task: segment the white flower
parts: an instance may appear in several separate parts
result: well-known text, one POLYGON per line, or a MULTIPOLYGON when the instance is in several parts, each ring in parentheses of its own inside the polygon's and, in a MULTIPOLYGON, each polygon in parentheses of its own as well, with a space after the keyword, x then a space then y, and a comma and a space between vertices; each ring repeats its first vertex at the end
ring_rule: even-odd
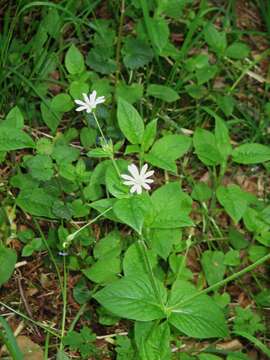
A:
POLYGON ((147 189, 145 190, 150 190, 150 186, 147 184, 149 184, 153 183, 153 179, 147 179, 154 174, 153 170, 147 172, 148 165, 146 164, 143 166, 140 172, 135 164, 132 164, 128 166, 128 170, 129 172, 132 176, 125 174, 121 174, 121 177, 126 181, 123 181, 123 184, 130 186, 131 186, 130 192, 132 193, 137 192, 137 194, 141 194, 142 192, 142 188, 147 189))
POLYGON ((93 109, 95 109, 97 105, 102 103, 105 102, 105 98, 104 96, 98 97, 96 97, 97 93, 95 90, 88 96, 88 95, 84 93, 82 94, 84 99, 84 101, 79 100, 75 100, 75 102, 77 105, 81 105, 75 110, 78 111, 84 111, 84 109, 87 113, 91 113, 93 109))

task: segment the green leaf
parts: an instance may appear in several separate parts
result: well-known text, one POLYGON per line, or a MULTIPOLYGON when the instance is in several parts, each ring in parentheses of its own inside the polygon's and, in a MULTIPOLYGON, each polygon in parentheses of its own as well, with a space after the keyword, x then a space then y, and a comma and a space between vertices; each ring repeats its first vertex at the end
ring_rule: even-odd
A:
POLYGON ((223 55, 224 52, 227 46, 226 32, 219 32, 212 23, 208 23, 205 28, 204 31, 204 36, 207 43, 210 47, 214 51, 219 55, 223 55))
POLYGON ((225 162, 232 151, 232 147, 230 143, 229 131, 225 123, 220 117, 215 114, 215 134, 216 142, 219 152, 223 158, 223 162, 225 162))
POLYGON ((81 53, 77 47, 73 44, 72 44, 66 54, 65 59, 65 65, 69 73, 73 75, 82 73, 83 72, 85 68, 83 55, 81 53))
POLYGON ((113 257, 110 255, 108 255, 97 261, 89 268, 82 270, 83 274, 90 280, 96 283, 101 284, 105 284, 114 280, 118 278, 115 276, 121 272, 120 262, 120 258, 118 257, 113 257))
POLYGON ((33 189, 31 188, 27 188, 22 190, 16 200, 16 204, 20 207, 26 212, 32 215, 46 217, 51 218, 55 218, 52 212, 52 207, 54 202, 56 198, 50 195, 42 188, 37 188, 33 189))
POLYGON ((196 69, 196 76, 198 84, 199 85, 201 85, 207 82, 215 77, 219 69, 216 65, 208 65, 202 68, 196 69))
MULTIPOLYGON (((107 309, 117 316, 140 321, 149 321, 163 318, 165 315, 150 282, 147 277, 140 275, 138 278, 134 277, 125 277, 110 284, 95 294, 93 297, 107 309)), ((165 301, 166 295, 166 291, 162 284, 157 282, 161 296, 165 301)))
POLYGON ((117 117, 119 126, 122 132, 131 144, 141 144, 144 132, 144 123, 141 117, 135 108, 130 104, 121 98, 118 99, 117 117))
POLYGON ((160 99, 166 102, 173 102, 179 99, 180 98, 178 94, 173 88, 163 85, 153 84, 149 84, 147 88, 147 94, 148 96, 152 96, 156 98, 160 99))
MULTIPOLYGON (((106 171, 105 180, 107 189, 113 196, 117 198, 121 198, 128 197, 129 195, 129 187, 125 185, 124 185, 122 180, 119 176, 115 168, 111 162, 107 167, 106 171)), ((129 163, 125 160, 121 159, 117 159, 116 163, 121 174, 126 173, 128 168, 129 163)))
POLYGON ((224 276, 226 268, 224 264, 224 253, 220 251, 216 251, 206 250, 208 251, 204 251, 201 260, 201 262, 206 278, 207 281, 210 286, 222 280, 224 276))
POLYGON ((235 42, 229 46, 226 50, 225 55, 230 58, 238 60, 248 57, 250 50, 248 46, 244 43, 240 42, 235 42))
POLYGON ((135 340, 138 350, 140 356, 140 360, 170 360, 172 356, 172 352, 170 346, 170 328, 168 322, 164 322, 159 324, 155 322, 135 322, 135 340))
POLYGON ((127 37, 125 40, 124 44, 123 51, 125 54, 123 60, 126 67, 132 70, 137 69, 146 65, 152 60, 153 56, 153 52, 150 46, 146 43, 140 39, 130 38, 132 37, 127 37))
POLYGON ((227 117, 232 115, 234 108, 235 102, 234 98, 230 95, 225 95, 227 96, 220 95, 219 97, 218 95, 216 100, 218 105, 223 112, 227 117))
POLYGON ((113 210, 116 216, 124 223, 131 227, 140 234, 141 234, 145 216, 151 209, 151 202, 148 196, 143 194, 144 195, 135 195, 128 198, 123 198, 118 200, 114 203, 113 210))
MULTIPOLYGON (((125 276, 139 276, 139 274, 144 275, 146 274, 148 270, 145 262, 143 249, 140 247, 145 245, 143 244, 140 245, 137 241, 129 247, 125 253, 123 261, 123 269, 125 276)), ((146 249, 147 255, 149 259, 152 270, 157 264, 157 257, 155 253, 150 249, 146 249)))
MULTIPOLYGON (((52 132, 55 132, 61 120, 61 114, 60 114, 57 112, 52 112, 52 110, 46 105, 42 102, 40 105, 40 107, 42 118, 44 122, 52 132)), ((51 106, 51 102, 49 103, 48 101, 48 105, 51 106)))
POLYGON ((160 139, 155 142, 149 153, 145 155, 145 160, 153 165, 166 170, 176 173, 177 169, 176 166, 175 161, 187 152, 190 147, 191 143, 191 139, 186 136, 182 135, 166 135, 160 139))
POLYGON ((28 134, 17 128, 13 127, 1 126, 0 129, 0 151, 9 151, 21 149, 26 148, 32 148, 36 147, 34 142, 28 134))
POLYGON ((169 41, 169 33, 170 35, 169 28, 167 22, 164 18, 149 18, 148 20, 148 24, 150 32, 149 37, 150 35, 151 42, 154 48, 156 53, 159 55, 161 54, 163 49, 165 48, 169 41))
POLYGON ((160 228, 164 229, 177 228, 185 226, 192 226, 193 224, 188 215, 191 211, 192 207, 192 202, 191 198, 180 189, 179 183, 175 182, 171 182, 159 188, 152 194, 151 198, 154 208, 154 214, 153 218, 148 219, 147 225, 152 228, 160 228))
POLYGON ((241 145, 233 150, 232 155, 233 161, 234 161, 241 164, 253 164, 265 162, 270 160, 270 146, 268 146, 256 143, 249 143, 241 145))
POLYGON ((90 89, 88 84, 82 81, 74 81, 70 84, 69 88, 69 92, 73 99, 80 99, 83 93, 84 93, 88 94, 90 89))
POLYGON ((61 113, 62 112, 67 112, 73 109, 74 105, 74 104, 71 98, 68 94, 62 93, 63 94, 59 94, 54 97, 51 102, 51 107, 53 111, 61 113))
POLYGON ((231 217, 234 221, 237 224, 244 214, 251 199, 249 194, 243 191, 239 186, 233 184, 226 187, 219 186, 217 190, 217 197, 220 204, 224 207, 226 211, 231 217))
POLYGON ((180 0, 182 1, 176 0, 161 0, 163 1, 158 1, 158 6, 157 13, 160 14, 162 13, 166 15, 167 16, 177 19, 181 19, 183 10, 188 5, 186 4, 192 3, 192 0, 180 0))
POLYGON ((12 249, 5 247, 2 245, 0 245, 0 262, 1 266, 0 277, 0 287, 9 280, 14 270, 17 259, 17 255, 15 251, 12 249))
POLYGON ((154 119, 146 125, 142 141, 142 148, 144 152, 148 151, 149 149, 152 145, 155 139, 157 130, 157 119, 154 119))
POLYGON ((95 246, 93 251, 95 258, 102 258, 108 255, 116 256, 121 254, 121 236, 119 232, 115 230, 116 231, 112 231, 103 238, 99 240, 95 246))
POLYGON ((202 202, 204 202, 210 199, 212 195, 212 191, 208 185, 206 183, 202 182, 197 182, 194 187, 191 195, 193 199, 202 202))
POLYGON ((216 139, 214 135, 210 132, 206 130, 199 128, 198 127, 195 131, 193 139, 193 143, 195 148, 195 151, 199 159, 206 165, 214 166, 220 164, 223 160, 223 158, 218 149, 218 147, 216 139))
POLYGON ((201 339, 218 337, 223 338, 227 336, 228 332, 223 312, 208 295, 200 295, 190 300, 187 300, 191 297, 197 295, 197 290, 188 282, 179 280, 174 283, 171 292, 168 303, 171 313, 169 317, 169 322, 186 335, 192 337, 201 339))
POLYGON ((24 125, 24 119, 22 114, 17 105, 10 110, 5 119, 5 120, 0 123, 0 129, 1 127, 2 126, 7 126, 19 129, 22 129, 24 125))
POLYGON ((150 233, 149 236, 149 240, 151 243, 151 248, 162 258, 166 260, 172 250, 174 244, 179 244, 181 240, 181 230, 177 228, 175 229, 161 229, 157 228, 157 229, 153 228, 150 233))
POLYGON ((117 84, 116 93, 117 99, 120 98, 121 98, 130 103, 131 104, 132 104, 136 102, 143 97, 143 85, 139 83, 132 83, 131 85, 127 85, 123 82, 119 82, 118 86, 117 84))
POLYGON ((54 173, 52 160, 49 156, 45 155, 37 155, 32 157, 28 160, 26 162, 27 167, 30 169, 31 176, 36 179, 42 181, 46 181, 51 179, 54 173))

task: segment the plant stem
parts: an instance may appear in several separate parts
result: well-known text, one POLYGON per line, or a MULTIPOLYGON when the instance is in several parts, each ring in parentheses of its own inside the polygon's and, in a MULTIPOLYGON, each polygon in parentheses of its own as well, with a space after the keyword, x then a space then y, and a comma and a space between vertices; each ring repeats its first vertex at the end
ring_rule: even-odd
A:
POLYGON ((220 287, 225 285, 229 282, 236 279, 241 276, 251 271, 268 260, 270 259, 270 255, 269 253, 252 264, 224 279, 203 290, 202 290, 188 298, 185 301, 177 303, 173 308, 189 303, 192 300, 200 296, 208 293, 211 291, 216 290, 220 287))
POLYGON ((64 256, 63 261, 63 291, 62 295, 63 299, 63 307, 62 316, 61 335, 60 349, 62 352, 63 348, 63 340, 65 333, 66 312, 67 308, 67 274, 66 263, 66 259, 64 256))
POLYGON ((148 274, 153 290, 162 308, 164 308, 164 303, 157 284, 156 279, 154 275, 149 257, 147 252, 147 248, 144 240, 141 235, 140 241, 139 239, 138 243, 141 250, 148 274))
MULTIPOLYGON (((112 210, 112 207, 110 207, 98 215, 93 219, 86 224, 84 225, 73 233, 68 236, 67 241, 68 243, 72 241, 78 234, 80 232, 87 227, 96 221, 105 214, 111 210, 112 210)), ((67 245, 66 247, 68 247, 67 245)))
POLYGON ((8 305, 0 301, 0 305, 6 308, 17 315, 32 323, 46 331, 59 338, 60 338, 60 335, 55 331, 50 328, 52 327, 48 327, 39 322, 36 321, 32 319, 26 315, 22 313, 21 312, 14 309, 8 305))
POLYGON ((103 132, 100 125, 95 113, 96 112, 92 112, 93 116, 95 120, 100 133, 103 139, 104 143, 105 143, 107 142, 103 132))

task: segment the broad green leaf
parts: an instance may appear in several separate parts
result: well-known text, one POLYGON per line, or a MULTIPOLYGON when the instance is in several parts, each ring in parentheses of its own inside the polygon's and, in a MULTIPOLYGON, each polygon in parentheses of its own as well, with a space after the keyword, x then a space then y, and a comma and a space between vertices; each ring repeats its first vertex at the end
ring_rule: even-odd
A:
POLYGON ((85 127, 81 129, 80 134, 80 139, 81 143, 86 150, 87 150, 96 143, 97 137, 97 130, 93 128, 85 127))
POLYGON ((74 105, 74 104, 69 94, 62 93, 57 95, 52 99, 51 103, 51 107, 53 111, 60 113, 63 112, 61 113, 67 112, 73 109, 74 105))
POLYGON ((215 134, 216 142, 219 152, 222 155, 224 163, 226 161, 228 156, 230 155, 232 151, 232 147, 230 143, 229 131, 225 123, 219 116, 215 115, 215 134))
POLYGON ((152 96, 156 98, 160 99, 166 102, 173 102, 179 99, 180 98, 178 94, 173 88, 163 85, 153 84, 149 84, 147 88, 147 94, 148 96, 152 96))
POLYGON ((249 194, 243 191, 239 186, 233 184, 226 187, 220 185, 217 190, 217 197, 220 204, 224 207, 226 211, 237 224, 244 214, 250 201, 252 201, 252 195, 249 194))
POLYGON ((54 202, 56 198, 49 194, 42 188, 36 188, 34 189, 29 188, 22 190, 16 200, 16 204, 20 207, 26 212, 32 215, 46 217, 51 218, 55 218, 52 212, 52 207, 54 202))
POLYGON ((234 161, 241 164, 253 164, 265 162, 270 160, 270 146, 268 146, 256 143, 249 143, 241 145, 233 150, 232 155, 233 161, 234 161))
POLYGON ((148 226, 152 228, 159 228, 164 229, 177 228, 187 226, 192 226, 193 224, 191 220, 188 216, 191 210, 192 206, 192 202, 191 198, 180 189, 179 183, 175 182, 171 182, 159 188, 153 193, 151 197, 154 208, 154 216, 147 223, 148 226))
POLYGON ((12 249, 5 247, 2 245, 0 245, 0 262, 1 266, 0 277, 0 287, 9 280, 14 270, 17 259, 17 255, 15 251, 12 249))
POLYGON ((119 126, 122 132, 129 141, 130 143, 135 144, 141 144, 144 132, 144 123, 141 117, 135 108, 130 104, 121 98, 118 99, 117 117, 119 126))
POLYGON ((80 81, 74 81, 70 84, 69 88, 69 92, 73 99, 81 99, 83 93, 89 94, 89 89, 90 89, 88 84, 86 82, 80 81))
POLYGON ((157 119, 154 119, 146 125, 142 141, 142 148, 144 152, 148 151, 149 149, 152 145, 155 139, 157 130, 157 119))
POLYGON ((150 46, 145 42, 140 39, 133 38, 131 37, 127 37, 124 42, 124 44, 123 51, 125 55, 124 56, 123 61, 126 67, 132 70, 142 67, 146 65, 152 60, 153 56, 153 52, 150 46))
POLYGON ((155 51, 158 55, 160 55, 162 51, 166 46, 169 41, 169 28, 167 22, 164 18, 149 18, 148 21, 148 29, 150 33, 148 34, 150 38, 155 51))
POLYGON ((21 149, 26 148, 34 148, 35 144, 33 140, 32 140, 30 136, 21 130, 12 126, 12 127, 1 126, 0 129, 0 151, 9 151, 21 149))
POLYGON ((127 85, 123 82, 120 82, 117 86, 116 90, 116 94, 117 98, 121 98, 130 103, 131 104, 135 103, 136 102, 143 97, 143 85, 139 83, 132 83, 131 85, 127 85))
POLYGON ((119 257, 112 257, 110 254, 98 260, 89 268, 82 270, 83 274, 90 280, 96 283, 103 284, 105 284, 112 281, 117 279, 116 275, 120 273, 121 272, 120 259, 119 257))
POLYGON ((175 161, 187 152, 191 145, 191 139, 186 136, 182 135, 166 135, 160 139, 155 142, 149 153, 145 155, 145 160, 153 165, 166 170, 176 173, 177 169, 176 166, 175 161))
POLYGON ((225 265, 230 266, 239 266, 240 264, 240 252, 237 250, 230 249, 225 255, 224 262, 225 265))
POLYGON ((218 95, 216 100, 218 105, 223 112, 227 117, 232 115, 234 108, 235 102, 234 98, 230 95, 224 95, 226 96, 221 95, 219 97, 218 95))
POLYGON ((212 23, 208 23, 205 28, 204 31, 204 36, 207 43, 210 47, 213 50, 219 55, 223 55, 224 52, 227 46, 226 32, 219 32, 212 23))
POLYGON ((212 191, 208 185, 206 183, 202 182, 197 182, 194 187, 191 195, 193 199, 202 202, 204 202, 210 199, 212 195, 212 191))
POLYGON ((169 255, 172 250, 174 244, 179 244, 181 240, 181 230, 177 228, 175 229, 164 229, 156 228, 158 229, 152 228, 149 235, 149 240, 151 244, 151 247, 161 258, 166 259, 169 255))
POLYGON ((22 129, 24 125, 24 119, 22 114, 18 106, 16 106, 12 108, 7 115, 4 121, 0 122, 0 128, 1 130, 1 126, 8 126, 19 129, 22 129))
MULTIPOLYGON (((123 184, 123 180, 120 178, 118 173, 112 163, 110 163, 107 167, 106 171, 105 180, 107 189, 113 196, 117 198, 121 198, 128 197, 129 195, 129 190, 130 190, 129 186, 123 184)), ((128 174, 128 167, 129 163, 125 160, 121 159, 117 159, 116 162, 118 168, 121 174, 128 174)))
POLYGON ((165 14, 165 15, 176 19, 180 19, 182 17, 182 13, 185 7, 190 3, 192 3, 192 0, 180 0, 182 1, 176 0, 160 0, 162 1, 158 1, 157 15, 158 14, 165 14))
POLYGON ((245 43, 241 42, 235 42, 229 46, 226 50, 225 55, 229 57, 230 58, 235 59, 237 60, 246 58, 249 54, 250 50, 248 46, 245 43))
POLYGON ((166 322, 161 323, 151 322, 135 322, 135 340, 138 350, 140 356, 140 360, 171 360, 172 352, 170 346, 170 328, 168 322, 164 321, 166 322))
POLYGON ((188 282, 179 280, 175 282, 172 288, 168 303, 168 307, 171 313, 169 317, 169 322, 186 335, 192 337, 201 339, 208 338, 223 338, 228 335, 228 331, 223 312, 208 295, 201 295, 189 300, 188 299, 197 294, 197 290, 188 282))
POLYGON ((136 196, 136 195, 127 198, 123 198, 118 200, 114 203, 113 210, 116 216, 124 223, 131 227, 140 234, 141 234, 145 216, 151 211, 151 202, 149 197, 145 194, 136 196))
POLYGON ((196 73, 195 73, 197 80, 199 86, 204 84, 209 81, 215 77, 219 69, 216 65, 208 65, 202 68, 196 69, 196 73))
POLYGON ((207 250, 202 253, 201 263, 206 277, 207 282, 210 286, 222 280, 224 276, 226 268, 224 264, 224 253, 220 251, 216 251, 207 250))
POLYGON ((46 181, 51 179, 54 173, 52 160, 51 159, 48 155, 37 155, 32 157, 28 160, 26 162, 27 167, 30 169, 31 176, 36 179, 42 181, 46 181))
POLYGON ((206 165, 214 166, 219 164, 222 163, 223 159, 222 155, 220 154, 215 136, 210 132, 206 130, 199 128, 198 127, 195 131, 193 139, 193 143, 195 148, 195 152, 200 160, 206 165))
POLYGON ((114 214, 112 210, 108 210, 113 207, 113 205, 116 200, 117 199, 111 198, 107 198, 109 199, 103 199, 95 201, 91 203, 91 207, 96 210, 100 213, 102 213, 106 212, 104 215, 104 217, 117 222, 118 220, 114 214))
MULTIPOLYGON (((148 271, 146 263, 146 259, 144 257, 144 252, 142 248, 145 244, 136 242, 129 247, 125 253, 124 259, 123 262, 123 269, 125 276, 139 276, 139 274, 145 275, 148 271)), ((146 252, 148 257, 150 261, 151 267, 154 268, 157 264, 157 257, 155 253, 150 249, 146 249, 146 252)))
POLYGON ((72 44, 66 54, 65 59, 65 65, 68 71, 71 75, 79 74, 83 72, 85 68, 83 55, 81 53, 77 47, 73 44, 72 44))
MULTIPOLYGON (((101 305, 114 314, 121 317, 134 320, 143 321, 149 321, 162 318, 165 316, 158 298, 152 287, 151 283, 146 276, 141 275, 138 277, 125 277, 108 285, 93 296, 101 305)), ((162 284, 156 280, 161 296, 164 302, 166 298, 166 291, 162 284)))
POLYGON ((44 122, 52 132, 55 132, 61 120, 62 115, 58 112, 54 112, 54 114, 51 109, 47 107, 50 106, 51 106, 51 102, 48 102, 48 106, 43 103, 43 101, 40 105, 40 107, 42 118, 44 122))
POLYGON ((112 231, 103 238, 99 240, 95 246, 93 251, 95 258, 102 258, 109 255, 113 255, 115 256, 120 255, 121 251, 121 237, 120 232, 116 231, 112 231))

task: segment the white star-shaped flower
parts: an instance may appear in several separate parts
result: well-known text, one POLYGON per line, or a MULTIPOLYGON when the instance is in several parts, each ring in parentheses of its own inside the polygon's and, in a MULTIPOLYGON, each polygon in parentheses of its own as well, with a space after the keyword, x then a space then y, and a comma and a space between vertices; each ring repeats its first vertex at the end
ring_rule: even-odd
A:
POLYGON ((88 95, 84 93, 82 94, 84 99, 84 101, 80 100, 75 100, 75 103, 80 106, 75 110, 78 111, 84 111, 84 109, 87 113, 91 113, 93 109, 95 109, 97 105, 105 102, 105 98, 104 96, 98 97, 96 97, 97 93, 95 90, 88 96, 88 95))
POLYGON ((132 164, 128 166, 128 170, 131 175, 132 176, 125 174, 121 174, 121 177, 126 181, 123 181, 123 184, 130 186, 131 186, 130 192, 132 193, 136 192, 137 194, 141 194, 142 192, 142 188, 149 190, 151 189, 149 185, 149 184, 153 183, 154 180, 148 178, 154 174, 153 170, 147 172, 148 165, 146 163, 142 168, 140 172, 139 171, 139 170, 135 164, 132 164))

